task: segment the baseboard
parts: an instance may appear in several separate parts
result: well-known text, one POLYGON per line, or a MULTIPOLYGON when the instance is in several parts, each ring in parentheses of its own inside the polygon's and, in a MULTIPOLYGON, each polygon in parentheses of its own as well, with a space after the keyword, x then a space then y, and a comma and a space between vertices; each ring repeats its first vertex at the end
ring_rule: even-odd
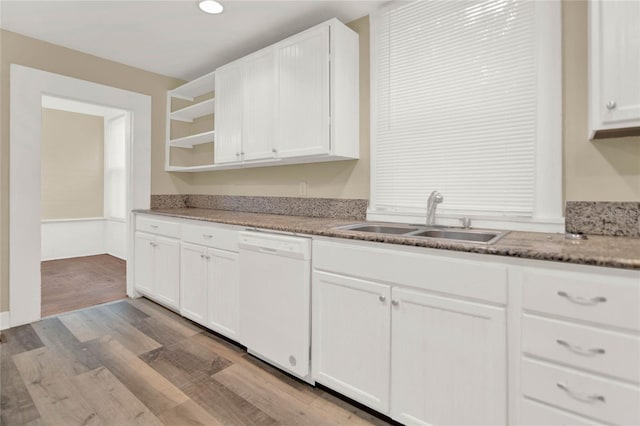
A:
POLYGON ((10 314, 9 310, 4 312, 0 312, 0 330, 2 330, 10 328, 10 314))

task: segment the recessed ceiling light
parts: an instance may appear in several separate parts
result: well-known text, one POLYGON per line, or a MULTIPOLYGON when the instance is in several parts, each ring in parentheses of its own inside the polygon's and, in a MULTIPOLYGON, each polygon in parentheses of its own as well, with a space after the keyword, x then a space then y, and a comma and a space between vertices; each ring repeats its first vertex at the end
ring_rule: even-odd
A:
POLYGON ((199 2, 199 8, 203 11, 210 14, 218 14, 222 12, 223 11, 223 7, 221 4, 214 0, 203 0, 199 2))

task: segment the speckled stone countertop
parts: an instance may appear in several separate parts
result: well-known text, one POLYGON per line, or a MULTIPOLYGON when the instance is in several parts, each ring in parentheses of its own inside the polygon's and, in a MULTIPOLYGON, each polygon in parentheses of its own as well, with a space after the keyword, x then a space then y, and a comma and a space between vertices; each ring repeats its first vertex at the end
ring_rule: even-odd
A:
POLYGON ((177 208, 173 209, 135 210, 135 212, 198 220, 296 233, 397 244, 521 258, 629 269, 640 269, 640 238, 597 236, 589 236, 588 240, 574 241, 565 239, 564 235, 513 231, 494 244, 487 245, 435 239, 417 238, 332 229, 339 226, 355 223, 358 221, 349 220, 278 215, 193 208, 177 208))

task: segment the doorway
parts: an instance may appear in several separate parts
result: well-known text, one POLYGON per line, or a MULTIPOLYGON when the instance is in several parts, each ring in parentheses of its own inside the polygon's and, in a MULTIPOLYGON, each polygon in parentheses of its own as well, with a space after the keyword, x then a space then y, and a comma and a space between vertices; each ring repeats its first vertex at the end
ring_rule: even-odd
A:
POLYGON ((41 245, 42 249, 41 282, 41 316, 45 317, 127 297, 126 290, 127 190, 127 184, 130 144, 131 114, 124 110, 45 95, 42 98, 41 186, 41 245))
MULTIPOLYGON (((131 209, 149 209, 150 198, 151 97, 137 93, 13 64, 10 68, 10 157, 9 232, 9 295, 10 303, 9 322, 12 327, 36 321, 41 318, 41 220, 42 216, 41 189, 41 171, 42 99, 43 95, 123 110, 130 114, 131 132, 131 142, 127 173, 127 205, 125 229, 126 236, 125 247, 128 260, 132 260, 133 225, 131 209)), ((130 267, 126 274, 127 296, 138 297, 133 287, 133 275, 130 267)))

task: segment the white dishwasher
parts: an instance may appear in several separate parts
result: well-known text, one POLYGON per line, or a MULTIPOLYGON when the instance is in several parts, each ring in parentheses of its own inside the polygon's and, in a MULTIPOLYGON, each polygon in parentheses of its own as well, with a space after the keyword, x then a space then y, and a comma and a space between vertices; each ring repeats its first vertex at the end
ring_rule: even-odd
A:
POLYGON ((304 380, 310 382, 310 318, 311 239, 257 231, 239 232, 240 321, 239 328, 242 343, 247 346, 249 352, 266 361, 270 362, 304 380))

